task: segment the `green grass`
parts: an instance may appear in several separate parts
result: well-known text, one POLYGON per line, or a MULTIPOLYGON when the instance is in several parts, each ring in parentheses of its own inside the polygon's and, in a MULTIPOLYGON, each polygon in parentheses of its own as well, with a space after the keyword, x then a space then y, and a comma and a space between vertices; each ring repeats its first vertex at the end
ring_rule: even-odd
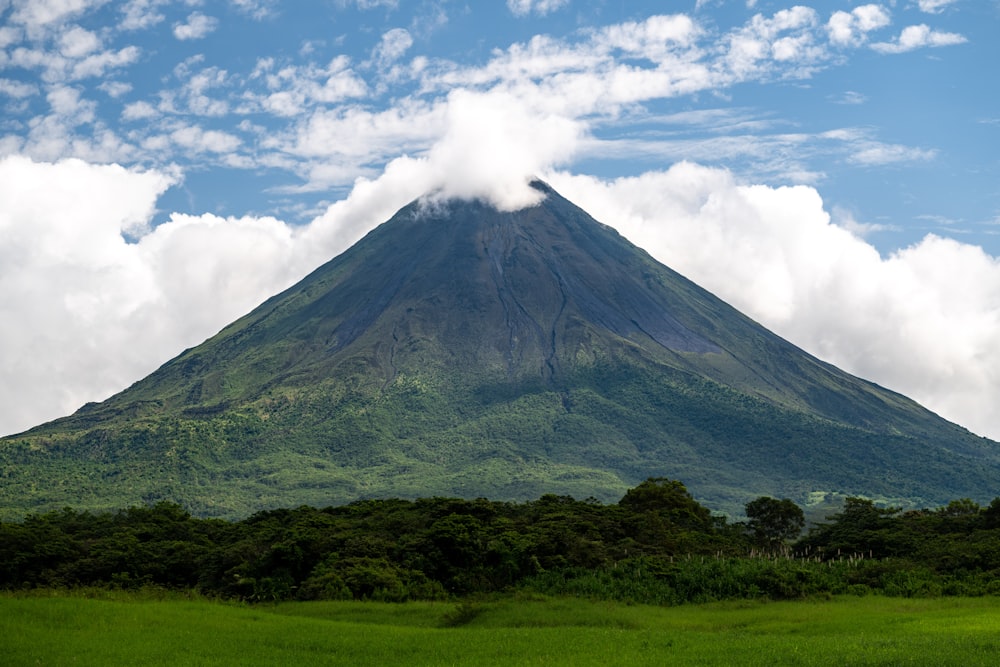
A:
POLYGON ((1000 602, 997 598, 909 600, 876 597, 842 598, 819 602, 731 603, 665 608, 588 602, 572 599, 527 599, 461 603, 292 603, 252 607, 176 598, 156 599, 103 593, 97 599, 62 594, 50 597, 6 595, 0 597, 0 648, 6 665, 395 665, 604 665, 655 664, 688 665, 993 665, 1000 659, 1000 602))

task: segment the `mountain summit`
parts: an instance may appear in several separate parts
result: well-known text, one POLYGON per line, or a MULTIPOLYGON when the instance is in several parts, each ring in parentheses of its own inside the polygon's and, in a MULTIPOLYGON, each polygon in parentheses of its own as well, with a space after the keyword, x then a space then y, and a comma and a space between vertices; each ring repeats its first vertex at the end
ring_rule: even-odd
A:
POLYGON ((905 397, 852 376, 803 352, 655 260, 540 182, 532 184, 546 196, 536 207, 504 213, 478 201, 413 202, 335 259, 195 348, 189 349, 125 391, 66 417, 0 441, 1 505, 10 514, 67 505, 100 508, 169 499, 204 515, 237 516, 268 507, 345 502, 359 497, 440 495, 520 499, 551 493, 615 500, 629 487, 651 475, 679 479, 707 506, 735 512, 756 495, 788 496, 799 502, 829 494, 866 495, 919 506, 965 497, 988 500, 1000 470, 999 446, 936 416, 905 397))

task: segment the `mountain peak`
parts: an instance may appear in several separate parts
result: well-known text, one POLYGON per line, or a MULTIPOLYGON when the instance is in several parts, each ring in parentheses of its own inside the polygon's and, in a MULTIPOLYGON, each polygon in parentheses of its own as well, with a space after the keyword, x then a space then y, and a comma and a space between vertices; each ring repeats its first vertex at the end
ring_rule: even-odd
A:
POLYGON ((0 442, 7 481, 0 499, 9 508, 59 506, 82 497, 93 508, 160 499, 180 501, 201 514, 236 515, 275 505, 326 504, 370 496, 452 495, 523 499, 549 492, 612 499, 650 475, 679 479, 709 506, 734 512, 759 494, 805 500, 810 493, 878 496, 913 505, 940 503, 956 497, 983 498, 1000 468, 995 444, 976 437, 903 397, 839 371, 796 348, 652 258, 537 179, 530 186, 543 197, 533 206, 506 212, 482 200, 426 198, 410 204, 351 248, 200 345, 186 351, 126 391, 68 417, 0 442), (77 470, 79 482, 57 482, 43 472, 77 470), (96 489, 90 479, 110 480, 96 489))

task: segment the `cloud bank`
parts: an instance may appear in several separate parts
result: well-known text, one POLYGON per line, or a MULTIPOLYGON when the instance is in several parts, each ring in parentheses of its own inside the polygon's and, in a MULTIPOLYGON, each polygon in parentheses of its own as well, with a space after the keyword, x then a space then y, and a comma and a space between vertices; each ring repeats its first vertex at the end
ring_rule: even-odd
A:
POLYGON ((205 337, 296 278, 291 228, 273 219, 174 216, 151 231, 149 227, 158 197, 177 180, 175 175, 90 164, 74 159, 42 164, 20 156, 0 159, 0 297, 0 378, 0 432, 9 433, 70 412, 86 401, 101 399, 139 379, 185 347, 201 342, 205 337), (140 239, 130 244, 125 237, 140 239))

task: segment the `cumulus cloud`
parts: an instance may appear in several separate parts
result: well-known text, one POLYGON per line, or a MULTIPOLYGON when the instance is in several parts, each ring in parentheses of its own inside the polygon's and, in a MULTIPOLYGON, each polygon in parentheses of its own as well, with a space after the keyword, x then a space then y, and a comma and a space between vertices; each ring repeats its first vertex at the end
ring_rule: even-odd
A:
POLYGON ((771 61, 784 62, 792 61, 805 68, 823 58, 824 52, 816 43, 813 29, 819 19, 815 10, 801 5, 789 9, 779 11, 769 18, 761 14, 755 15, 747 25, 730 35, 726 63, 731 74, 737 82, 758 74, 769 69, 771 61))
POLYGON ((13 8, 10 17, 10 23, 23 25, 31 36, 39 36, 51 27, 57 25, 69 18, 106 4, 109 0, 12 0, 10 4, 13 8))
POLYGON ((240 146, 241 141, 238 137, 226 132, 215 130, 205 130, 198 126, 185 124, 178 127, 169 134, 170 139, 177 145, 188 151, 195 153, 207 152, 220 153, 230 153, 240 146))
POLYGON ((38 87, 32 84, 3 78, 0 78, 0 94, 2 94, 17 99, 27 98, 38 94, 38 87))
POLYGON ((879 5, 869 4, 854 8, 849 12, 838 10, 833 13, 827 23, 826 28, 830 42, 838 46, 859 46, 867 40, 867 33, 889 25, 891 20, 888 11, 879 5))
POLYGON ((281 117, 291 118, 307 112, 316 104, 336 104, 352 98, 362 98, 368 91, 368 85, 352 70, 350 59, 345 56, 336 56, 325 66, 310 65, 302 66, 279 66, 273 57, 259 59, 250 77, 251 81, 262 81, 267 91, 259 93, 248 91, 244 93, 245 100, 260 107, 263 111, 281 117))
POLYGON ((157 9, 170 0, 128 0, 120 9, 122 18, 118 26, 123 30, 139 30, 149 28, 163 21, 166 17, 157 9))
POLYGON ((89 164, 75 159, 45 164, 14 156, 0 160, 0 307, 5 316, 0 319, 0 375, 18 381, 0 383, 0 432, 13 432, 72 411, 86 401, 102 399, 149 372, 183 348, 197 343, 304 273, 292 256, 292 228, 272 218, 226 218, 176 215, 150 232, 148 228, 158 196, 178 180, 174 174, 89 164), (140 237, 137 243, 128 243, 123 235, 140 237))
POLYGON ((129 121, 142 120, 153 118, 160 114, 150 103, 143 101, 139 101, 127 104, 123 109, 121 115, 123 120, 129 121))
POLYGON ((70 58, 79 58, 89 54, 101 47, 101 42, 97 35, 92 32, 77 26, 75 26, 64 32, 60 39, 60 50, 63 55, 70 58))
POLYGON ((218 23, 217 19, 203 14, 199 12, 194 12, 188 16, 186 22, 175 25, 173 31, 174 36, 180 40, 191 40, 203 38, 215 30, 218 23))
POLYGON ((516 210, 536 202, 539 194, 528 186, 530 179, 541 170, 565 162, 575 150, 584 131, 582 124, 554 114, 535 111, 525 106, 524 101, 506 93, 476 94, 456 90, 450 97, 446 117, 447 131, 428 153, 426 166, 444 196, 486 199, 502 210, 516 210))
POLYGON ((25 158, 11 157, 0 160, 0 228, 4 241, 0 246, 0 309, 8 315, 0 319, 0 331, 4 352, 0 357, 3 376, 19 381, 0 383, 3 432, 25 427, 44 418, 54 417, 98 392, 122 388, 135 374, 106 366, 113 348, 134 364, 143 362, 133 354, 141 332, 116 327, 142 304, 131 291, 148 283, 148 277, 129 252, 121 232, 149 220, 157 197, 172 183, 169 175, 131 172, 119 167, 96 167, 74 159, 55 164, 35 163, 25 158))
POLYGON ((891 42, 881 42, 872 44, 871 48, 881 53, 892 54, 902 53, 924 47, 936 47, 947 46, 965 43, 967 39, 962 35, 957 33, 943 32, 934 30, 925 24, 904 27, 897 39, 891 42))

